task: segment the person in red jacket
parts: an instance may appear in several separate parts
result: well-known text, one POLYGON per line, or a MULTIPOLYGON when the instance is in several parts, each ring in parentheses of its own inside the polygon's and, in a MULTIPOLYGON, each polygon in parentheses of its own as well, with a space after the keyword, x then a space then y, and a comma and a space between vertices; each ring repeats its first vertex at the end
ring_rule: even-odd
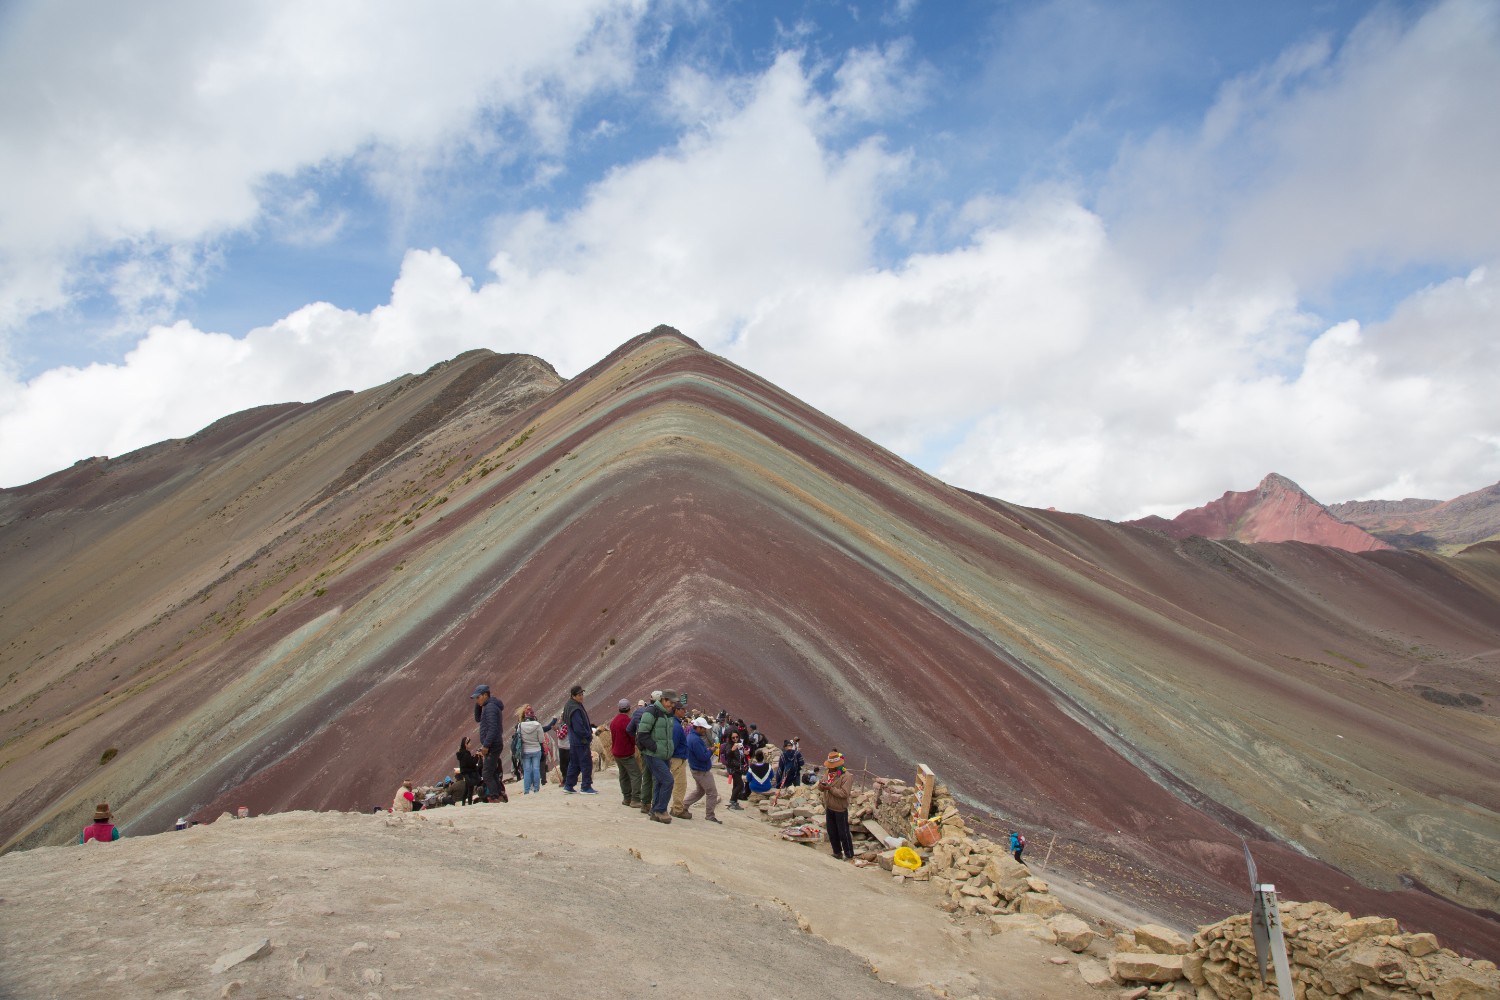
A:
POLYGON ((623 698, 618 701, 618 712, 610 722, 611 742, 611 753, 617 764, 623 805, 640 808, 643 797, 643 792, 640 761, 636 758, 636 742, 634 736, 627 731, 631 718, 631 706, 629 700, 623 698))
POLYGON ((108 842, 120 839, 120 832, 112 823, 112 813, 107 803, 101 803, 96 806, 92 824, 85 827, 78 843, 83 844, 89 841, 108 842))

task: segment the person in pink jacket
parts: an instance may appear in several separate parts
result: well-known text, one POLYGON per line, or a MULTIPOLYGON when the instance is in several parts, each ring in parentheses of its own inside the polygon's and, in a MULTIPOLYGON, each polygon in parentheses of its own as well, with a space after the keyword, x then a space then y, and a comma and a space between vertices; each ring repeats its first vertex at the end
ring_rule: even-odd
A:
POLYGON ((121 836, 118 828, 113 825, 111 809, 107 803, 101 803, 96 806, 92 824, 84 828, 79 843, 83 844, 90 841, 107 842, 118 840, 121 836))

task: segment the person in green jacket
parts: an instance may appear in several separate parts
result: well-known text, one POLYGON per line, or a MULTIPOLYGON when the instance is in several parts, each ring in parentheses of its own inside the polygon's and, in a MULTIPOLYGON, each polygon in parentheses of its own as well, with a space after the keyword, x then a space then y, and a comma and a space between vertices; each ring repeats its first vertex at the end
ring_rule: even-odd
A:
POLYGON ((670 824, 671 818, 668 812, 673 786, 673 779, 669 763, 674 749, 673 734, 673 719, 678 696, 674 690, 663 690, 660 698, 645 709, 637 726, 636 740, 644 762, 650 769, 652 780, 652 800, 649 817, 654 821, 670 824))

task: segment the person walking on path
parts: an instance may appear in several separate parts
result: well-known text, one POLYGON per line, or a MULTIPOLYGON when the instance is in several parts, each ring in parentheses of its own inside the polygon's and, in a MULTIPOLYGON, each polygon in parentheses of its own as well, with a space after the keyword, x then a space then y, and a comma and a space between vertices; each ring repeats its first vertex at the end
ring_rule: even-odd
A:
POLYGON ((627 730, 631 719, 629 699, 621 698, 618 703, 618 710, 609 727, 611 736, 611 755, 615 758, 622 797, 622 805, 638 807, 641 803, 641 767, 636 752, 636 742, 634 736, 627 730))
POLYGON ((662 823, 671 823, 671 817, 668 813, 673 784, 669 761, 673 752, 673 717, 677 696, 674 690, 664 690, 659 700, 645 709, 637 726, 636 736, 637 744, 652 774, 653 794, 650 809, 650 819, 662 823))
POLYGON ((1013 829, 1010 833, 1010 849, 1016 862, 1022 863, 1022 853, 1026 845, 1026 838, 1013 829))
POLYGON ((837 860, 852 859, 854 854, 848 814, 848 807, 852 792, 853 776, 846 770, 844 759, 837 750, 832 750, 824 763, 825 775, 818 786, 825 809, 825 825, 832 847, 833 856, 837 860))
POLYGON ((540 791, 544 734, 552 729, 557 722, 556 717, 544 726, 537 718, 532 705, 528 704, 523 706, 519 713, 518 733, 520 737, 523 778, 523 795, 540 791))
POLYGON ((504 740, 503 725, 503 702, 493 697, 488 684, 479 684, 471 697, 475 702, 475 719, 479 726, 480 755, 483 760, 483 778, 488 802, 508 802, 501 774, 501 760, 504 740))
POLYGON ((701 798, 705 800, 705 817, 708 822, 723 824, 714 814, 719 798, 712 775, 712 756, 706 741, 711 735, 707 718, 699 717, 691 721, 692 731, 687 734, 687 759, 689 772, 696 787, 683 801, 682 818, 691 818, 690 807, 701 798))
POLYGON ((692 728, 690 718, 686 715, 686 706, 680 703, 675 706, 673 724, 673 752, 669 765, 673 780, 673 787, 669 812, 673 816, 679 818, 692 818, 685 815, 684 800, 687 783, 688 757, 687 734, 692 728))
POLYGON ((593 767, 591 743, 594 731, 593 725, 581 700, 586 688, 576 683, 571 689, 569 698, 564 706, 562 715, 567 725, 569 745, 569 760, 563 783, 563 791, 567 793, 578 791, 588 794, 598 794, 593 787, 593 767))
POLYGON ((103 842, 117 841, 121 836, 119 830, 112 824, 112 812, 108 803, 98 803, 94 811, 92 823, 84 828, 79 840, 79 844, 84 844, 90 841, 103 842))
POLYGON ((728 809, 739 811, 744 808, 738 804, 743 799, 749 798, 745 782, 745 773, 747 766, 747 761, 739 733, 732 729, 726 735, 726 742, 721 749, 721 758, 731 784, 728 809))

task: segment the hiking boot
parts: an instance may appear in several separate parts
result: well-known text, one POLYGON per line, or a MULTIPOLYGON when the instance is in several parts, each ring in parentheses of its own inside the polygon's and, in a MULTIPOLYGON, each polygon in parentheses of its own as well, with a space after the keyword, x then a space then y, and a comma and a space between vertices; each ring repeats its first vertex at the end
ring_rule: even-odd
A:
POLYGON ((722 825, 722 820, 712 816, 707 816, 709 817, 705 817, 707 821, 717 824, 722 825))
POLYGON ((672 822, 672 818, 665 813, 650 813, 650 819, 660 823, 669 824, 672 822))
POLYGON ((676 818, 690 820, 693 818, 690 812, 685 810, 673 812, 671 815, 676 818))
POLYGON ((622 800, 622 805, 629 807, 635 804, 632 801, 628 799, 622 800))

